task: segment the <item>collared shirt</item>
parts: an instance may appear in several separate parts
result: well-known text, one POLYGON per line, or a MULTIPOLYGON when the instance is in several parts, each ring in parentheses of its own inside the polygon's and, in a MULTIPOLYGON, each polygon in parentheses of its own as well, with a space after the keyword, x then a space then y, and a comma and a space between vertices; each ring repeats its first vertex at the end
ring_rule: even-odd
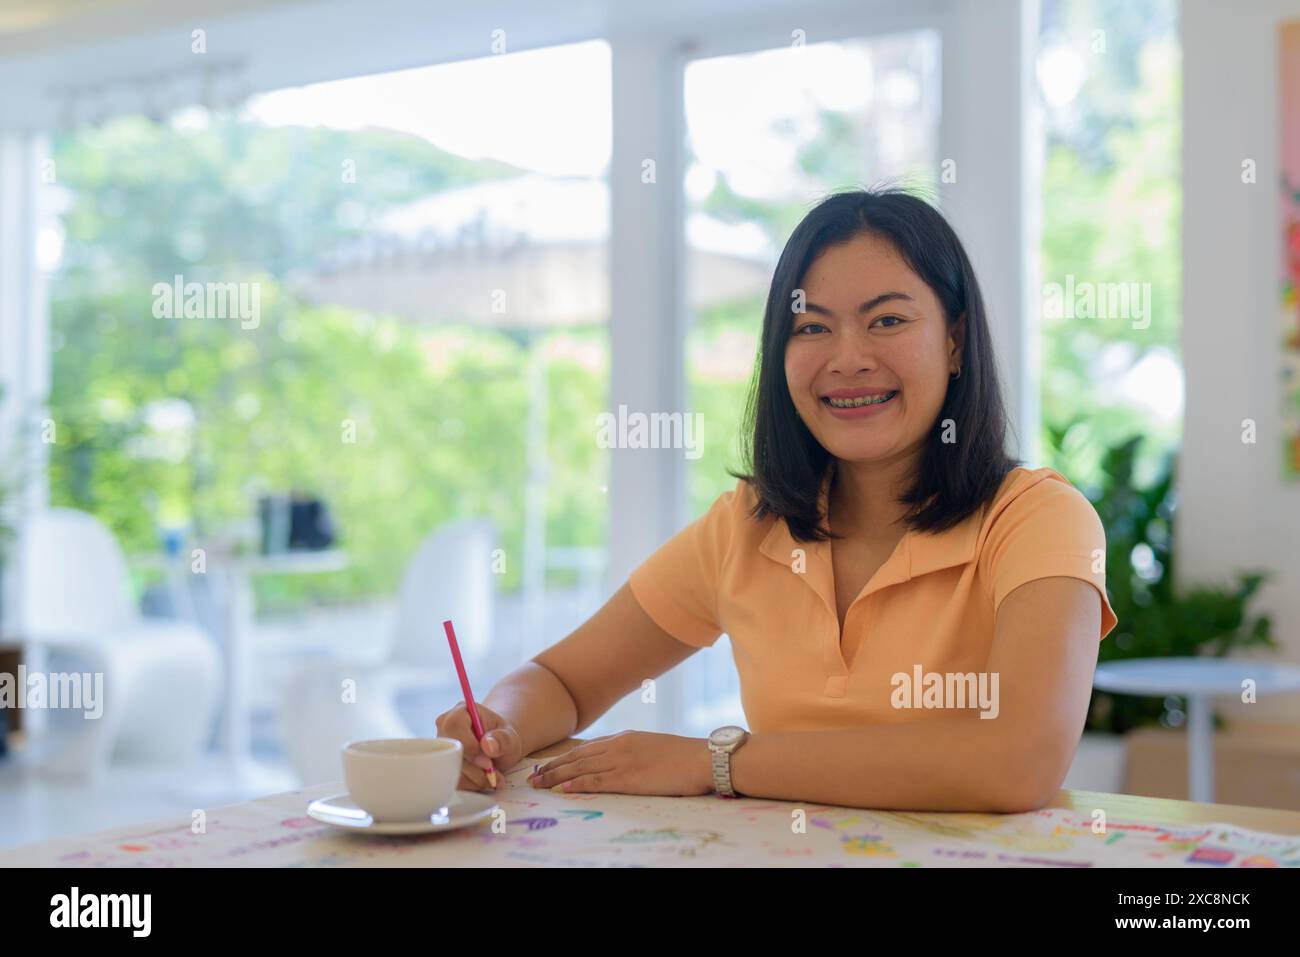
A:
MULTIPOLYGON (((717 499, 707 512, 665 543, 631 573, 628 584, 640 605, 661 628, 689 646, 710 647, 725 632, 730 638, 749 730, 815 730, 911 720, 924 716, 924 709, 896 707, 897 675, 963 675, 987 671, 999 604, 1020 584, 1060 575, 1090 582, 1102 597, 1101 640, 1118 622, 1105 593, 1103 525, 1091 503, 1055 469, 1019 467, 1009 471, 994 499, 959 524, 939 534, 907 531, 850 605, 841 636, 835 593, 831 543, 795 541, 783 518, 751 518, 757 495, 744 479, 717 499)), ((829 484, 820 491, 824 517, 829 484)))

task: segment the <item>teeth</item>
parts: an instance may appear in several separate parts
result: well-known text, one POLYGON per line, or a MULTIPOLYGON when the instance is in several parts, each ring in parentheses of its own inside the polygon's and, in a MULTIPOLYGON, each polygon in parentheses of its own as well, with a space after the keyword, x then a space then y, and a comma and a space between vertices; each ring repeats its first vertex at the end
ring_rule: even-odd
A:
POLYGON ((875 396, 866 396, 854 399, 828 398, 829 404, 837 408, 853 408, 886 402, 898 393, 893 391, 875 396))

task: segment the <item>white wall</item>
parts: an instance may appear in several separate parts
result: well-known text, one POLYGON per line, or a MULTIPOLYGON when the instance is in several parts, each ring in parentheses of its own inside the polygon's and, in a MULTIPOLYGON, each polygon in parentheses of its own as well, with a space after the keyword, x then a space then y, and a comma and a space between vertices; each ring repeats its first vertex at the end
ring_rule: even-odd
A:
MULTIPOLYGON (((1280 221, 1277 208, 1277 23, 1300 18, 1300 0, 1252 0, 1248 3, 1224 3, 1220 0, 1184 0, 1182 11, 1184 74, 1184 290, 1183 343, 1186 384, 1185 436, 1180 466, 1177 558, 1181 582, 1217 581, 1233 568, 1266 567, 1278 573, 1258 605, 1272 614, 1282 659, 1300 663, 1300 483, 1284 484, 1281 475, 1279 320, 1280 221), (1258 443, 1242 444, 1242 421, 1250 417, 1257 422, 1258 443), (1257 183, 1242 183, 1242 162, 1248 158, 1257 162, 1257 183)), ((1290 695, 1247 706, 1238 704, 1228 713, 1263 720, 1300 720, 1300 695, 1290 695)))

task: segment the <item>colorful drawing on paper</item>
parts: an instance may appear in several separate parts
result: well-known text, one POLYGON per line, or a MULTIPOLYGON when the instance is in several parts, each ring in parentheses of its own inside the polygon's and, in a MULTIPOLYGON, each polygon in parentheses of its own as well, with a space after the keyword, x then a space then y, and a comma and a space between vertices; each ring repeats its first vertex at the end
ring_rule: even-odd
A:
POLYGON ((0 853, 0 866, 25 864, 92 867, 255 866, 320 867, 361 866, 542 866, 609 867, 703 866, 950 867, 1014 866, 1035 867, 1300 867, 1300 837, 1266 834, 1223 824, 1169 826, 1120 820, 1111 815, 1105 829, 1095 829, 1089 815, 1060 808, 1014 815, 909 813, 718 797, 671 798, 609 794, 573 794, 532 788, 526 781, 528 764, 511 770, 497 798, 503 817, 449 833, 396 837, 344 832, 304 816, 308 801, 325 793, 299 791, 210 811, 205 833, 192 833, 188 821, 169 827, 124 828, 0 853))

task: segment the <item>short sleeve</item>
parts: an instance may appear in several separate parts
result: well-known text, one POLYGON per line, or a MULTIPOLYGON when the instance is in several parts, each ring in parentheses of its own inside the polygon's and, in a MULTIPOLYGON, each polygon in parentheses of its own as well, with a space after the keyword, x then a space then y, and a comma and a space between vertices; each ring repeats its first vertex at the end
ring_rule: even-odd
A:
POLYGON ((687 645, 705 647, 713 645, 724 631, 718 615, 718 593, 722 566, 738 520, 743 519, 745 482, 741 479, 735 488, 719 496, 705 514, 696 519, 662 545, 629 574, 629 585, 640 606, 662 629, 687 645))
POLYGON ((1050 577, 1074 577, 1092 584, 1100 595, 1102 610, 1100 641, 1116 626, 1117 618, 1106 595, 1104 563, 1106 553, 1105 530, 1093 506, 1082 493, 1062 477, 1049 476, 1026 489, 1009 502, 993 519, 980 556, 981 569, 989 585, 995 612, 1007 595, 1027 582, 1050 577))

